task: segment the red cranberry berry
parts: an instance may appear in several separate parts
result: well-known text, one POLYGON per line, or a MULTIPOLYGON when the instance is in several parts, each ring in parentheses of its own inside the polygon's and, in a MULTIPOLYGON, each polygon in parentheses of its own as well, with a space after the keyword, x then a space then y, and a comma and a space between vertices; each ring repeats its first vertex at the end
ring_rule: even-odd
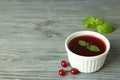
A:
POLYGON ((61 76, 65 76, 66 75, 66 71, 64 69, 60 69, 59 72, 60 77, 61 76))
POLYGON ((62 60, 61 63, 62 68, 63 67, 67 67, 68 66, 68 62, 66 60, 62 60))
POLYGON ((74 75, 78 74, 78 69, 74 68, 71 69, 71 74, 75 74, 74 75))

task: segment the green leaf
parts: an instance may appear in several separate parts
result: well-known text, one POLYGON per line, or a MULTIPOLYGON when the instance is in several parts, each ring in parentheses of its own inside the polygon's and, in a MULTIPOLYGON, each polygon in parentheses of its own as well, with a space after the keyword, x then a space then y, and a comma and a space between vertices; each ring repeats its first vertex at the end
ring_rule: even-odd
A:
POLYGON ((103 23, 103 22, 101 18, 102 17, 99 17, 95 19, 95 22, 96 26, 97 26, 103 23))
POLYGON ((97 29, 98 32, 104 34, 110 33, 114 31, 115 29, 113 25, 108 22, 102 20, 101 17, 95 18, 92 16, 88 16, 88 17, 84 19, 82 23, 83 23, 84 26, 88 28, 97 29))
POLYGON ((78 43, 82 46, 86 46, 86 42, 82 40, 81 39, 78 43))
POLYGON ((94 45, 90 45, 88 48, 89 50, 95 52, 99 52, 101 50, 96 46, 94 45))
POLYGON ((101 18, 100 17, 96 18, 95 18, 92 16, 88 16, 87 18, 83 20, 83 25, 87 27, 87 28, 91 28, 95 29, 97 26, 98 25, 102 23, 103 22, 101 18))
POLYGON ((89 24, 93 24, 93 23, 95 20, 96 19, 92 16, 88 16, 87 18, 82 21, 84 22, 82 22, 84 26, 88 27, 89 24))
POLYGON ((87 28, 94 28, 92 29, 96 28, 96 24, 92 23, 94 24, 89 23, 91 24, 88 24, 87 28))
POLYGON ((79 40, 81 41, 78 41, 78 44, 81 46, 86 47, 86 49, 87 49, 94 52, 99 52, 100 50, 97 46, 93 45, 91 45, 83 40, 79 40))
POLYGON ((110 33, 114 31, 115 27, 114 29, 113 25, 108 22, 103 22, 103 24, 98 25, 97 28, 98 32, 104 34, 110 33))

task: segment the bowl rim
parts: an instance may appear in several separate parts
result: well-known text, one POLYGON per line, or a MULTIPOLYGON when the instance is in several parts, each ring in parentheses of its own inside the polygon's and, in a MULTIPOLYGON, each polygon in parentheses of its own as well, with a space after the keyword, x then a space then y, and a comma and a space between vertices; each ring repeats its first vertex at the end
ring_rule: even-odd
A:
POLYGON ((65 48, 68 54, 70 53, 79 57, 84 58, 95 58, 103 56, 109 53, 110 47, 110 40, 109 42, 108 38, 101 34, 97 32, 93 31, 79 31, 75 32, 71 34, 66 38, 65 43, 65 48), (69 51, 68 45, 69 41, 74 38, 81 35, 89 35, 94 36, 101 39, 102 37, 103 39, 101 40, 103 40, 106 46, 106 51, 105 49, 104 53, 94 56, 84 56, 73 53, 70 49, 69 51), (90 35, 90 33, 91 33, 91 34, 90 35), (91 35, 92 34, 94 35, 91 35), (76 35, 77 35, 77 36, 76 36, 76 35))

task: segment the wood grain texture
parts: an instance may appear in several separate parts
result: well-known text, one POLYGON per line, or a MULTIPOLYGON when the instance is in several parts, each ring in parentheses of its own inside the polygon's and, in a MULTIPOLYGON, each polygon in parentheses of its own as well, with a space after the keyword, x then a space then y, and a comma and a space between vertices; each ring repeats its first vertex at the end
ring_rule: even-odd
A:
MULTIPOLYGON (((0 0, 0 80, 120 80, 120 26, 120 0, 0 0), (82 20, 89 15, 92 15, 96 17, 101 16, 103 19, 113 23, 116 28, 116 29, 113 33, 104 35, 110 40, 111 44, 111 49, 104 66, 102 69, 95 73, 89 74, 80 73, 79 75, 74 76, 69 73, 64 77, 62 77, 58 75, 58 70, 62 67, 60 66, 60 62, 63 58, 67 60, 66 50, 65 52, 64 46, 64 42, 67 36, 74 32, 78 31, 87 30, 89 30, 82 26, 82 20)), ((66 68, 69 72, 70 68, 70 67, 66 68)))

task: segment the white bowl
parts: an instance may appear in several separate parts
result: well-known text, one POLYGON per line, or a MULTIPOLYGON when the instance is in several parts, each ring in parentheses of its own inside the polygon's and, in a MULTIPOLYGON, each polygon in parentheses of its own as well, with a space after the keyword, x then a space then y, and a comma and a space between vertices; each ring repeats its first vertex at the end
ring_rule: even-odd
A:
POLYGON ((106 37, 99 33, 91 31, 78 31, 80 32, 76 32, 67 37, 66 41, 65 42, 65 48, 67 52, 68 59, 70 64, 73 68, 77 68, 80 72, 87 73, 91 73, 99 70, 103 65, 105 61, 107 55, 110 49, 110 43, 108 39, 106 37), (74 53, 70 50, 69 51, 68 44, 73 38, 74 38, 78 36, 83 36, 84 35, 89 35, 97 37, 103 40, 106 46, 106 48, 105 52, 99 55, 95 56, 84 56, 78 55, 74 53))

